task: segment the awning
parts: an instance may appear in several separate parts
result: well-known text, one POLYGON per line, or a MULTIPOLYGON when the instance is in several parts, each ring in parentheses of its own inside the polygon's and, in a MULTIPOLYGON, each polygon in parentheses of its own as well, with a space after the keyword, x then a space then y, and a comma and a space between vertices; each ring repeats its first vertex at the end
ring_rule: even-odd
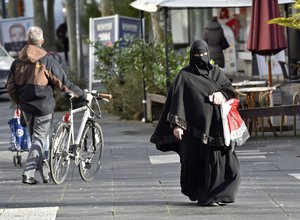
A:
MULTIPOLYGON (((251 7, 252 5, 252 0, 206 0, 208 1, 202 0, 136 0, 129 4, 135 8, 139 10, 150 12, 154 12, 161 8, 165 7, 170 8, 211 8, 232 7, 251 7)), ((293 3, 296 1, 294 0, 278 0, 279 4, 284 4, 293 3)))

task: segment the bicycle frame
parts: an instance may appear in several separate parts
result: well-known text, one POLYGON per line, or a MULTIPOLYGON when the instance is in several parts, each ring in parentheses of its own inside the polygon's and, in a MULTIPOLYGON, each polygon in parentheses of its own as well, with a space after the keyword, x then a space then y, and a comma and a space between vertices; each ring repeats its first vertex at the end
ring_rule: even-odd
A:
POLYGON ((86 123, 91 116, 91 114, 90 109, 86 106, 84 106, 74 109, 73 108, 72 98, 70 98, 70 102, 69 117, 68 123, 70 126, 70 134, 68 138, 68 144, 70 147, 70 144, 74 144, 77 146, 79 145, 81 137, 85 127, 86 123), (84 110, 84 114, 78 131, 75 140, 74 123, 74 114, 81 112, 83 112, 84 110))

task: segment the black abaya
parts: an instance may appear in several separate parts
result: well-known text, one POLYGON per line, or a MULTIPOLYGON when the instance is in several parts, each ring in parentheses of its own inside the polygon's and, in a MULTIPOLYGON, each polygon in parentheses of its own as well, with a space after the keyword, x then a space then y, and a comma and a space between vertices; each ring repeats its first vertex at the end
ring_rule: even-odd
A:
POLYGON ((235 152, 229 154, 229 150, 214 150, 209 146, 202 144, 200 140, 187 133, 186 133, 184 138, 181 142, 181 174, 180 181, 182 193, 187 196, 193 201, 198 200, 198 203, 203 204, 208 204, 212 202, 230 203, 234 202, 240 180, 239 171, 239 163, 235 152))
POLYGON ((197 201, 201 204, 208 204, 212 202, 216 202, 229 203, 234 202, 240 181, 239 168, 239 163, 235 152, 230 153, 230 149, 224 149, 224 143, 222 121, 220 111, 220 106, 210 102, 208 96, 216 92, 221 92, 227 100, 228 99, 235 97, 235 92, 229 80, 224 74, 220 68, 216 66, 211 66, 208 62, 209 56, 202 60, 201 56, 193 56, 193 53, 202 53, 208 51, 206 42, 198 41, 193 44, 191 51, 191 56, 190 65, 182 70, 171 85, 163 111, 154 133, 151 138, 151 142, 156 144, 157 149, 163 151, 174 151, 178 153, 180 157, 181 167, 181 175, 180 182, 183 194, 187 196, 193 201, 197 201), (182 140, 176 139, 173 133, 173 127, 178 126, 184 130, 182 140))

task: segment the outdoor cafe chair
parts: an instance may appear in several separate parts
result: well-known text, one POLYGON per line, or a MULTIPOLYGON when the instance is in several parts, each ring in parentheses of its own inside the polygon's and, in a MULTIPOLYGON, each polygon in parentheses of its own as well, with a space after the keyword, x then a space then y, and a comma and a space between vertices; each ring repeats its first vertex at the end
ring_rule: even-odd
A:
MULTIPOLYGON (((300 80, 297 84, 297 82, 292 83, 290 82, 283 83, 279 88, 280 88, 281 100, 281 104, 284 105, 296 104, 300 104, 300 80)), ((280 123, 280 133, 282 133, 284 125, 285 124, 287 124, 287 116, 283 115, 282 115, 280 123)), ((294 115, 293 118, 293 126, 294 134, 296 134, 296 115, 294 115)))

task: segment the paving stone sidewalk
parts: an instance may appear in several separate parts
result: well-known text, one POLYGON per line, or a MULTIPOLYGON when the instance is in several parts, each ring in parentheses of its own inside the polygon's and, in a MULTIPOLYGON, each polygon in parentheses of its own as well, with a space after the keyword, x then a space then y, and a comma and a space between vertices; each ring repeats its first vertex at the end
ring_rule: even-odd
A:
MULTIPOLYGON (((101 168, 94 181, 86 183, 81 180, 77 167, 72 166, 65 182, 59 186, 53 183, 30 186, 21 184, 21 176, 22 168, 13 166, 12 159, 13 153, 7 151, 9 134, 7 123, 11 110, 7 104, 0 103, 1 112, 0 119, 0 220, 27 219, 54 219, 58 220, 79 219, 121 219, 138 220, 169 219, 180 220, 184 219, 233 220, 264 219, 269 220, 300 219, 300 141, 299 134, 295 137, 288 133, 277 137, 267 133, 265 137, 252 137, 247 144, 236 150, 240 161, 241 173, 242 177, 236 203, 218 207, 200 207, 181 194, 179 183, 180 166, 177 155, 170 153, 161 153, 149 142, 149 138, 154 129, 152 124, 133 121, 123 121, 114 116, 105 114, 102 121, 102 126, 105 139, 105 149, 101 168)), ((60 117, 63 113, 55 113, 54 125, 60 117)), ((22 153, 24 161, 27 153, 22 153)))

